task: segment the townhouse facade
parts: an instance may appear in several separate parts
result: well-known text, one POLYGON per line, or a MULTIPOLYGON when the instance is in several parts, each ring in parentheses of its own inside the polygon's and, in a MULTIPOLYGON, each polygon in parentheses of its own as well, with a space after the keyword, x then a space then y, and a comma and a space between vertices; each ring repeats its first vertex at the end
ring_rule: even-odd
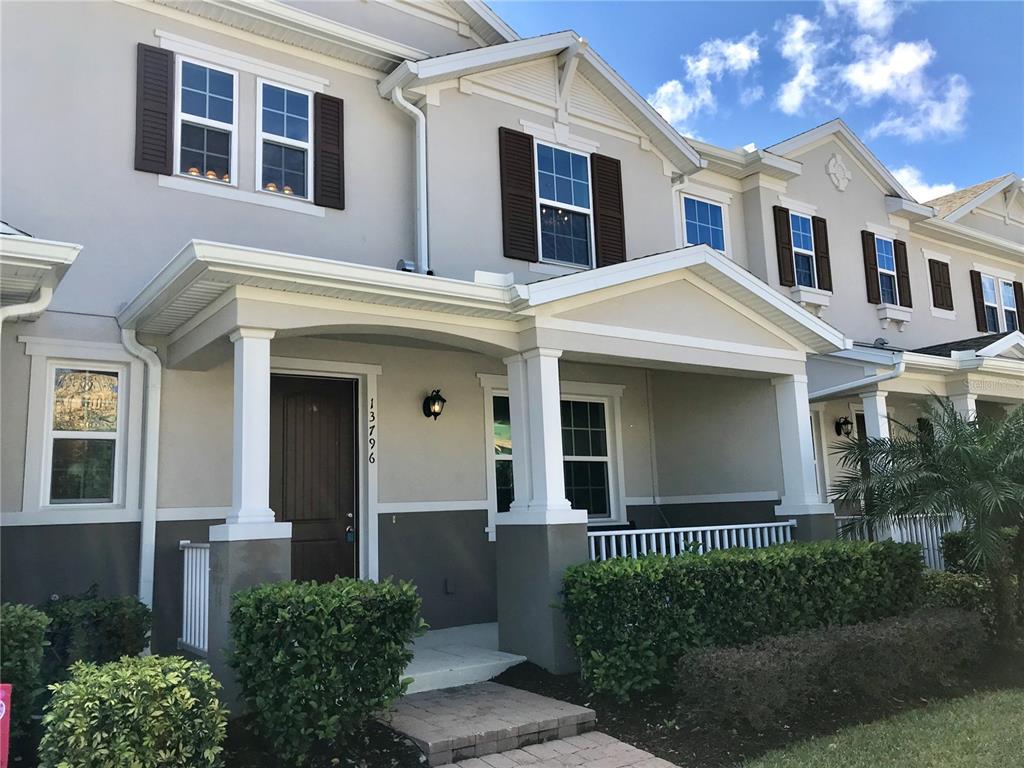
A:
POLYGON ((834 536, 831 443, 846 430, 876 436, 918 417, 930 393, 951 398, 966 412, 994 416, 1024 401, 1024 296, 1024 195, 1013 173, 927 205, 915 200, 840 120, 763 149, 729 150, 682 138, 574 31, 522 39, 480 2, 145 2, 4 4, 2 14, 2 288, 0 538, 3 600, 37 602, 97 585, 104 593, 137 595, 154 608, 153 650, 171 652, 182 634, 183 541, 209 543, 208 643, 212 663, 225 642, 231 593, 266 579, 351 577, 412 579, 433 628, 497 622, 501 646, 557 671, 571 666, 556 600, 563 568, 588 557, 588 534, 603 530, 794 521, 797 539, 834 536))

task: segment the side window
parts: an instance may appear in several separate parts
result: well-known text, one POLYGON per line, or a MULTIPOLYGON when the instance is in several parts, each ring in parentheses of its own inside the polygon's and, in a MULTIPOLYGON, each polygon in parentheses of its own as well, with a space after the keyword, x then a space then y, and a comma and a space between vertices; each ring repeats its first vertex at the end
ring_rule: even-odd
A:
POLYGON ((882 303, 894 305, 899 304, 898 298, 897 277, 893 241, 882 237, 876 236, 875 240, 876 256, 879 278, 880 295, 882 303))
POLYGON ((309 198, 312 167, 311 93, 259 80, 258 85, 258 102, 257 117, 260 142, 260 188, 264 191, 302 198, 309 198))
POLYGON ((1016 302, 1015 290, 1012 282, 1005 280, 1000 280, 1000 288, 1003 310, 1004 322, 1006 331, 1014 331, 1020 329, 1018 309, 1016 302))
POLYGON ((178 139, 178 173, 231 185, 236 176, 234 167, 237 150, 237 74, 230 71, 179 56, 178 61, 176 134, 178 139))
POLYGON ((790 213, 790 220, 795 268, 796 283, 801 286, 812 288, 816 287, 816 276, 812 223, 810 217, 794 213, 790 213))
POLYGON ((493 436, 494 456, 496 464, 496 488, 497 512, 508 512, 513 498, 513 482, 512 447, 509 398, 505 396, 493 396, 493 436))
POLYGON ((589 165, 589 158, 585 155, 536 142, 537 187, 541 246, 540 257, 544 261, 590 268, 593 263, 592 208, 589 165))
POLYGON ((988 332, 1000 332, 999 307, 999 299, 996 286, 996 279, 989 275, 982 275, 981 279, 982 285, 982 293, 984 301, 985 318, 988 332))
POLYGON ((723 211, 721 205, 686 196, 684 200, 684 228, 686 245, 706 244, 717 250, 724 252, 725 246, 723 211))

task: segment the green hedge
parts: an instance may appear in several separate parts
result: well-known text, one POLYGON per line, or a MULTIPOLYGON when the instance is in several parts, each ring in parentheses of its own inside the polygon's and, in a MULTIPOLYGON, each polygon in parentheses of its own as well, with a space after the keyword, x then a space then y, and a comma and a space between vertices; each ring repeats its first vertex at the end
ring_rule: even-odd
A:
POLYGON ((762 637, 830 625, 849 624, 909 613, 916 606, 923 576, 919 545, 908 544, 831 541, 811 544, 793 544, 756 550, 739 549, 676 557, 649 556, 638 559, 620 558, 583 564, 567 569, 564 582, 564 605, 571 640, 580 662, 583 678, 594 690, 623 697, 669 683, 673 666, 684 651, 696 647, 746 644, 762 637))
MULTIPOLYGON (((973 544, 968 531, 957 531, 944 534, 941 540, 941 548, 947 571, 955 573, 979 574, 980 569, 972 556, 973 544)), ((1012 527, 999 528, 999 534, 1004 540, 1007 554, 1018 529, 1012 527)))
POLYGON ((27 727, 35 711, 35 702, 42 688, 41 670, 45 641, 45 632, 50 620, 44 613, 26 605, 5 603, 0 608, 0 680, 12 685, 11 699, 13 722, 16 733, 27 727))
POLYGON ((42 608, 52 621, 47 635, 51 645, 47 667, 47 676, 50 681, 64 679, 71 664, 77 661, 83 661, 101 664, 117 660, 124 656, 136 656, 146 648, 152 621, 152 611, 134 597, 124 596, 99 598, 94 587, 80 595, 62 597, 46 604, 42 608))
POLYGON ((43 719, 45 730, 39 749, 40 768, 106 768, 112 765, 139 768, 163 768, 173 766, 188 766, 192 768, 215 768, 223 764, 222 746, 226 733, 226 711, 217 699, 220 688, 206 664, 177 657, 150 656, 142 658, 126 658, 102 666, 80 662, 72 665, 70 680, 51 686, 53 694, 43 719))
POLYGON ((235 595, 231 609, 232 663, 237 672, 243 697, 253 717, 252 730, 266 739, 282 759, 304 764, 319 742, 343 738, 357 730, 374 714, 387 708, 409 683, 401 675, 411 657, 410 642, 425 626, 420 617, 421 601, 412 584, 379 583, 340 578, 327 584, 288 582, 261 585, 235 595))
POLYGON ((978 614, 947 610, 842 627, 835 627, 763 639, 754 644, 735 648, 696 649, 682 656, 677 667, 677 699, 680 712, 699 713, 733 727, 740 722, 753 729, 789 725, 827 713, 855 711, 857 707, 874 708, 896 698, 922 698, 964 681, 985 650, 986 640, 978 614))

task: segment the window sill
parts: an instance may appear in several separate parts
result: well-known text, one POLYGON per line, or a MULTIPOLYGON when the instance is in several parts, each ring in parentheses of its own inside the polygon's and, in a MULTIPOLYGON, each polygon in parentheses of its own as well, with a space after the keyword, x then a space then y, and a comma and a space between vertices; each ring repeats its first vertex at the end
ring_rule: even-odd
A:
POLYGON ((895 323, 898 331, 902 332, 905 324, 911 320, 912 316, 912 309, 898 305, 884 303, 877 306, 877 315, 883 329, 888 328, 890 324, 895 323))
POLYGON ((820 289, 797 285, 790 288, 790 295, 792 299, 810 311, 815 314, 819 314, 822 308, 829 306, 830 302, 831 292, 825 291, 820 289))
POLYGON ((17 512, 6 512, 0 515, 0 527, 15 527, 49 525, 126 523, 138 522, 141 518, 138 510, 127 510, 123 508, 111 508, 107 505, 70 505, 66 508, 57 508, 50 506, 32 510, 25 510, 17 512))
POLYGON ((957 315, 955 311, 932 307, 931 312, 932 316, 942 319, 953 320, 957 320, 957 315))
POLYGON ((590 266, 564 264, 558 262, 542 261, 544 260, 529 264, 530 271, 542 274, 560 276, 590 270, 590 266))
POLYGON ((197 193, 227 199, 319 217, 325 217, 325 209, 307 200, 286 198, 277 194, 262 191, 254 192, 239 189, 221 182, 215 182, 198 177, 157 175, 158 186, 181 191, 197 193))

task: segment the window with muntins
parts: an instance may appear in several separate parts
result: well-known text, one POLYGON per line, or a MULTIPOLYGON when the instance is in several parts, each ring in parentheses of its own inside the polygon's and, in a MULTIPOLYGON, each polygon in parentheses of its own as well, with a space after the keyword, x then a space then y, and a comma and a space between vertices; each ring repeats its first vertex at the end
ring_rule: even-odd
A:
POLYGON ((982 289, 982 294, 984 302, 986 323, 988 332, 1000 332, 1000 316, 999 299, 996 286, 996 279, 988 275, 981 275, 982 289))
POLYGON ((90 504, 114 502, 117 472, 121 401, 119 396, 122 373, 119 369, 75 368, 57 366, 51 368, 49 403, 50 417, 47 451, 49 456, 47 495, 49 504, 90 504))
POLYGON ((581 267, 590 267, 592 263, 592 207, 588 156, 536 142, 539 223, 541 239, 541 260, 581 267))
POLYGON ((706 244, 720 251, 725 251, 724 224, 722 205, 716 204, 690 197, 684 197, 684 212, 686 245, 706 244))
POLYGON ((237 78, 236 73, 206 64, 179 57, 178 122, 179 158, 178 173, 230 185, 234 176, 234 146, 237 120, 237 78))
POLYGON ((800 214, 791 213, 790 218, 792 242, 794 258, 796 283, 800 286, 814 288, 816 287, 813 232, 811 218, 800 214))
POLYGON ((876 254, 876 259, 879 275, 880 296, 882 303, 898 305, 898 294, 896 268, 893 241, 889 239, 876 236, 875 240, 876 254))
POLYGON ((259 101, 258 116, 261 147, 261 187, 263 191, 301 198, 309 198, 309 181, 312 175, 311 94, 260 80, 258 84, 259 101))
POLYGON ((1002 302, 1005 331, 1015 331, 1020 329, 1019 317, 1013 283, 1005 280, 1000 280, 1000 290, 1002 302))
POLYGON ((494 396, 493 401, 493 438, 494 454, 496 465, 496 499, 498 512, 508 512, 514 497, 513 487, 512 447, 509 398, 505 396, 494 396))

